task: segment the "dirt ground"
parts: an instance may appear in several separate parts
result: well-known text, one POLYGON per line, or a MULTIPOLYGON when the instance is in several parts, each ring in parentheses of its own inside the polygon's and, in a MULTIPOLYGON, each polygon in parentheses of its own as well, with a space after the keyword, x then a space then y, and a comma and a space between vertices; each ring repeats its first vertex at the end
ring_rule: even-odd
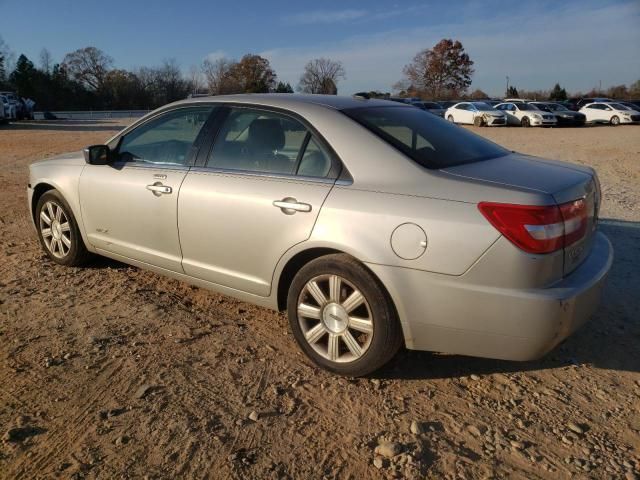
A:
POLYGON ((65 268, 48 261, 39 246, 26 209, 27 165, 34 160, 106 140, 123 125, 115 123, 60 122, 0 126, 0 478, 152 478, 326 478, 355 479, 396 478, 639 479, 640 471, 640 126, 551 129, 488 128, 474 130, 513 150, 595 166, 600 175, 604 197, 601 227, 614 244, 616 258, 601 307, 592 322, 541 361, 518 363, 418 352, 402 352, 389 366, 369 379, 338 378, 308 364, 290 336, 285 316, 112 261, 102 260, 85 269, 65 268), (377 445, 386 440, 383 449, 400 451, 390 460, 373 454, 377 445))

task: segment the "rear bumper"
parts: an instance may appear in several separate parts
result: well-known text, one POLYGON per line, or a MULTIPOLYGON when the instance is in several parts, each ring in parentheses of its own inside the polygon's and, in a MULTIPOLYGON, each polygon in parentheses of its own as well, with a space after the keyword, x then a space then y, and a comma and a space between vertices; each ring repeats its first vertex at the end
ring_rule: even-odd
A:
POLYGON ((464 276, 451 278, 422 271, 375 265, 368 265, 387 287, 396 305, 402 324, 407 348, 500 359, 525 361, 540 358, 575 331, 589 319, 598 306, 602 289, 613 260, 613 249, 608 239, 601 233, 597 233, 590 254, 581 265, 563 280, 548 288, 536 289, 513 289, 464 283, 464 276))

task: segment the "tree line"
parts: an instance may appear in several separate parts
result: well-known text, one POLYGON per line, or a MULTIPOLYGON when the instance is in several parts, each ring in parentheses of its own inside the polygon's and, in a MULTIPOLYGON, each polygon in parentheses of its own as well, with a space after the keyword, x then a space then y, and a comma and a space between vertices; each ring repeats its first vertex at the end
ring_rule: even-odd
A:
MULTIPOLYGON (((90 46, 76 50, 65 55, 61 62, 53 63, 48 49, 42 49, 38 66, 23 53, 18 57, 14 67, 8 72, 7 65, 11 59, 11 53, 0 37, 0 90, 14 90, 22 97, 35 99, 38 110, 133 109, 153 109, 176 100, 183 99, 190 94, 281 93, 293 93, 294 89, 289 83, 280 82, 268 59, 255 54, 246 54, 239 60, 225 58, 205 59, 201 66, 193 66, 185 76, 176 59, 169 59, 154 67, 142 67, 132 70, 114 68, 114 60, 100 49, 90 46)), ((337 94, 339 81, 347 76, 341 62, 324 58, 310 60, 305 66, 296 89, 303 93, 337 94)))
MULTIPOLYGON (((226 58, 208 58, 184 74, 176 59, 169 59, 154 67, 141 67, 131 70, 115 68, 113 59, 100 49, 90 46, 66 54, 60 63, 54 63, 48 50, 43 49, 37 66, 22 53, 11 69, 7 66, 13 63, 13 55, 0 36, 0 90, 15 90, 22 97, 35 99, 37 110, 134 109, 151 109, 185 97, 190 94, 279 93, 294 93, 291 84, 280 81, 268 59, 255 54, 247 54, 238 60, 226 58)), ((403 78, 392 87, 400 96, 417 97, 425 100, 482 99, 490 97, 479 88, 469 92, 475 65, 459 40, 443 39, 434 46, 420 51, 403 69, 403 78)), ((296 90, 303 93, 337 94, 339 81, 346 78, 346 72, 342 62, 324 58, 316 58, 304 65, 296 90)), ((557 83, 551 90, 526 91, 512 86, 505 93, 507 97, 522 97, 543 100, 565 100, 569 97, 604 96, 616 99, 629 98, 640 98, 640 80, 629 86, 617 85, 603 91, 576 92, 571 95, 557 83)), ((368 95, 382 97, 391 95, 373 91, 368 95)))

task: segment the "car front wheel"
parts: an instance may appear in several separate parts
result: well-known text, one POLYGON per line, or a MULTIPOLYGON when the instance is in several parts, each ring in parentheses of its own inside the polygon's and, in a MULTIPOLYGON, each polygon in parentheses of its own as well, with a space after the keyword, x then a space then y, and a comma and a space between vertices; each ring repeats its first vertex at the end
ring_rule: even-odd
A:
POLYGON ((620 124, 620 120, 618 116, 613 116, 610 120, 611 125, 616 126, 620 124))
POLYGON ((447 118, 448 121, 452 123, 454 123, 454 117, 451 115, 450 114, 447 118))
POLYGON ((289 290, 287 305, 289 321, 294 337, 305 354, 316 364, 329 371, 346 376, 360 376, 369 374, 387 363, 396 353, 402 344, 402 332, 393 306, 384 288, 368 269, 352 258, 343 254, 336 254, 321 257, 308 263, 295 276, 289 290))
POLYGON ((526 128, 529 127, 530 127, 530 119, 527 117, 523 117, 521 121, 521 126, 526 128))
POLYGON ((55 190, 49 190, 41 196, 36 206, 35 219, 38 233, 41 244, 50 259, 59 264, 69 266, 78 266, 84 263, 91 257, 84 244, 75 218, 69 206, 60 193, 55 190))

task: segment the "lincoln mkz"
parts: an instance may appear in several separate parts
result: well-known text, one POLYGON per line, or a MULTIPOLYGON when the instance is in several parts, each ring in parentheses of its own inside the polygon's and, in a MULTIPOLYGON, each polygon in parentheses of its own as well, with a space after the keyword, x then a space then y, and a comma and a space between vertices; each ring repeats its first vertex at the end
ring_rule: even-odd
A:
POLYGON ((583 324, 595 311, 613 256, 611 244, 597 228, 601 196, 597 175, 591 168, 514 153, 418 108, 388 101, 358 98, 266 94, 194 98, 164 106, 129 126, 106 143, 31 164, 28 204, 42 247, 53 262, 69 266, 81 265, 96 253, 269 308, 287 311, 291 330, 302 351, 319 366, 341 375, 366 375, 388 362, 401 347, 509 360, 529 360, 541 357, 583 324))

